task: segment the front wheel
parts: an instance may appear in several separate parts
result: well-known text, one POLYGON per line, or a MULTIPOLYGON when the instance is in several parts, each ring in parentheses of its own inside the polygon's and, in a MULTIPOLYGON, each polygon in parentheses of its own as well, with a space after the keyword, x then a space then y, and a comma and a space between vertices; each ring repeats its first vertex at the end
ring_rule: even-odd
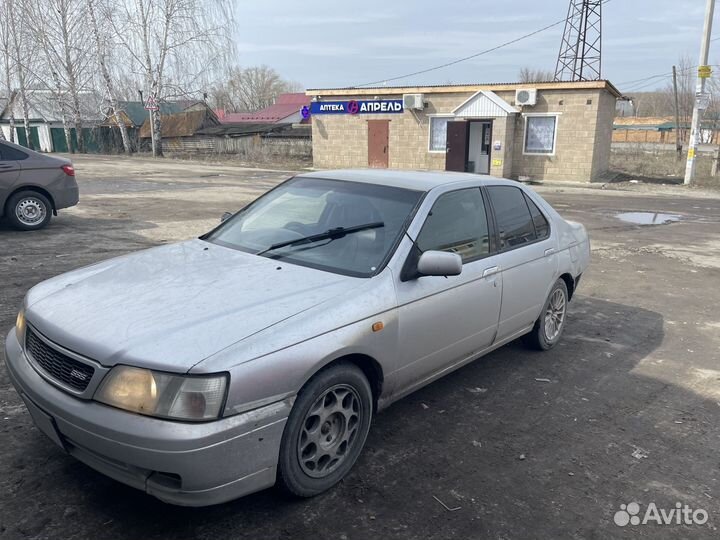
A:
POLYGON ((33 191, 22 191, 12 196, 7 202, 6 211, 7 216, 10 223, 14 228, 21 230, 36 230, 45 227, 49 222, 51 218, 52 208, 50 201, 43 194, 33 191))
POLYGON ((372 414, 372 392, 367 378, 357 366, 347 363, 341 363, 322 370, 309 381, 299 393, 286 425, 281 444, 278 468, 278 484, 286 491, 299 497, 311 497, 329 489, 346 475, 355 463, 364 445, 370 426, 372 414))
POLYGON ((524 336, 525 342, 532 348, 545 351, 554 347, 559 341, 565 326, 567 313, 568 297, 568 293, 566 284, 563 279, 558 279, 551 290, 542 311, 531 332, 524 336))

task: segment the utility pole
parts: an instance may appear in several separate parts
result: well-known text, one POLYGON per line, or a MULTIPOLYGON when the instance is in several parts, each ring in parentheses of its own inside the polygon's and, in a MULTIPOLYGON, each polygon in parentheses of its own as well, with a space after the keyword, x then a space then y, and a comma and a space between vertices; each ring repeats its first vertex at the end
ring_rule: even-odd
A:
POLYGON ((673 70, 673 84, 674 96, 675 118, 676 149, 678 154, 678 160, 682 159, 682 151, 683 139, 679 119, 679 102, 677 84, 677 75, 676 66, 673 65, 672 72, 673 70))
POLYGON ((698 77, 697 81, 695 102, 693 112, 684 184, 688 185, 693 181, 696 167, 696 156, 697 148, 700 138, 701 124, 700 126, 701 115, 708 106, 708 100, 705 92, 707 79, 711 76, 711 69, 708 65, 708 60, 714 10, 715 4, 715 0, 707 0, 707 4, 705 18, 703 34, 701 44, 701 50, 698 68, 698 77))

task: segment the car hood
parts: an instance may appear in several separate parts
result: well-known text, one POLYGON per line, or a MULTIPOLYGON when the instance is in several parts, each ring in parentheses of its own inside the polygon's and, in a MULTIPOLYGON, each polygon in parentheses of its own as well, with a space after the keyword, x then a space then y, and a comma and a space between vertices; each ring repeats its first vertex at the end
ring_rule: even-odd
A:
POLYGON ((361 284, 363 280, 294 265, 222 247, 198 240, 143 251, 69 273, 39 285, 28 296, 27 321, 50 340, 108 367, 120 363, 170 371, 186 371, 205 358, 248 337, 331 299, 361 284))

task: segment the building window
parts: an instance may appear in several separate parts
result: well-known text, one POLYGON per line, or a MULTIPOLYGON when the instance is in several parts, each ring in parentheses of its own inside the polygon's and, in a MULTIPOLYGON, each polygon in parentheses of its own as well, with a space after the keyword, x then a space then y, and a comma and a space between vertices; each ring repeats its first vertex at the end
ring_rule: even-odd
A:
POLYGON ((524 153, 528 154, 551 155, 555 153, 555 149, 557 129, 557 115, 547 115, 543 116, 525 116, 525 130, 524 153))
POLYGON ((447 132, 447 124, 453 117, 430 117, 430 128, 429 147, 429 151, 434 152, 446 152, 447 132))

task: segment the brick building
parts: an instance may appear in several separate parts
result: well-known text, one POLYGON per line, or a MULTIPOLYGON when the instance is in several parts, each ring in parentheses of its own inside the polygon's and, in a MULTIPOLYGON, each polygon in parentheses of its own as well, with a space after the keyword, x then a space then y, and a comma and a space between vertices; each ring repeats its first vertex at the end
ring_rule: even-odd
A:
POLYGON ((607 81, 562 82, 328 89, 311 89, 306 92, 313 100, 311 104, 314 166, 318 168, 377 167, 463 171, 512 178, 528 177, 533 180, 592 181, 608 169, 616 100, 621 94, 607 81))

